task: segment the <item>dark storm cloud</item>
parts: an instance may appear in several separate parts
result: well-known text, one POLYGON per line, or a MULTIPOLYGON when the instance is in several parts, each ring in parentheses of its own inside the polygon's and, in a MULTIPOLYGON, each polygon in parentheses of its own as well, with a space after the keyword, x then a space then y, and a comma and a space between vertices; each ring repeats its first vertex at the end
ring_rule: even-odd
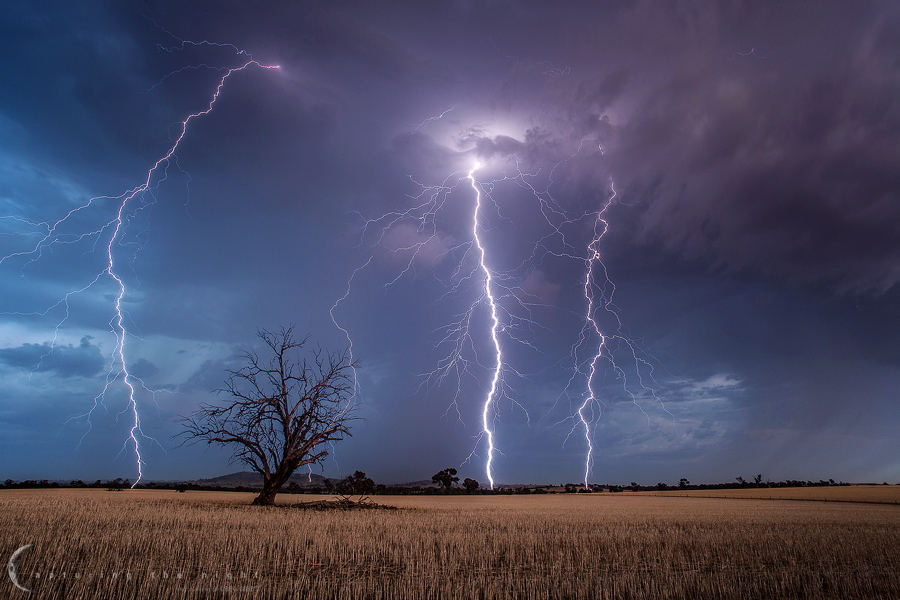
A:
POLYGON ((227 369, 230 364, 223 360, 210 360, 204 362, 184 383, 179 386, 178 391, 182 393, 198 392, 207 393, 212 393, 219 389, 223 388, 223 383, 227 377, 227 369))
MULTIPOLYGON (((642 237, 684 257, 710 259, 716 266, 732 271, 746 269, 796 282, 824 282, 841 291, 881 293, 900 281, 900 118, 900 19, 895 6, 885 14, 838 2, 792 7, 808 17, 802 43, 777 26, 762 35, 766 49, 740 52, 725 35, 737 29, 736 19, 748 19, 747 30, 764 29, 761 21, 773 7, 743 6, 741 12, 719 9, 675 19, 661 39, 680 34, 678 53, 660 57, 640 82, 636 70, 618 71, 582 89, 581 107, 620 114, 611 142, 611 167, 625 201, 645 203, 639 227, 642 237)), ((660 24, 648 14, 648 27, 660 24)))
POLYGON ((134 104, 135 98, 149 87, 147 82, 156 75, 147 71, 142 44, 151 42, 135 30, 125 31, 115 17, 96 3, 76 7, 58 4, 37 12, 22 3, 12 3, 5 13, 1 24, 0 49, 5 55, 28 56, 29 61, 13 60, 4 64, 5 77, 15 85, 2 86, 0 97, 6 115, 26 127, 29 134, 28 143, 62 164, 78 163, 109 154, 111 159, 126 162, 133 152, 153 150, 146 140, 165 141, 154 128, 153 114, 172 120, 158 101, 134 104), (37 66, 40 76, 34 70, 37 66))
POLYGON ((129 373, 135 377, 142 379, 152 378, 160 372, 160 369, 150 361, 142 357, 132 363, 129 367, 129 373))
POLYGON ((91 343, 91 336, 84 336, 77 347, 71 344, 65 345, 55 345, 48 342, 41 344, 26 343, 16 347, 0 349, 0 361, 10 366, 35 372, 46 372, 55 373, 63 377, 91 377, 100 373, 105 365, 105 359, 99 348, 91 343))
POLYGON ((490 159, 497 155, 505 157, 512 155, 520 151, 524 148, 524 144, 516 139, 503 135, 492 138, 473 138, 475 146, 476 154, 481 158, 486 159, 490 159))
MULTIPOLYGON (((609 173, 615 177, 624 202, 637 203, 641 216, 634 233, 646 243, 656 244, 683 258, 708 260, 713 267, 732 272, 746 270, 797 283, 822 282, 839 291, 882 293, 900 280, 900 112, 899 15, 883 3, 856 8, 840 3, 785 7, 786 14, 805 23, 803 36, 797 38, 775 6, 740 3, 711 7, 690 3, 636 3, 609 12, 583 6, 554 15, 568 23, 581 10, 598 24, 596 37, 588 38, 584 27, 574 25, 565 54, 572 66, 551 74, 543 61, 516 60, 503 82, 495 84, 494 99, 516 107, 542 111, 543 127, 529 129, 530 139, 517 140, 506 136, 487 137, 477 131, 460 137, 485 158, 515 154, 534 160, 560 159, 585 135, 597 140, 609 155, 609 173)), ((533 55, 543 48, 553 58, 560 50, 544 45, 548 30, 535 27, 533 10, 511 17, 496 34, 524 29, 534 32, 533 55)))

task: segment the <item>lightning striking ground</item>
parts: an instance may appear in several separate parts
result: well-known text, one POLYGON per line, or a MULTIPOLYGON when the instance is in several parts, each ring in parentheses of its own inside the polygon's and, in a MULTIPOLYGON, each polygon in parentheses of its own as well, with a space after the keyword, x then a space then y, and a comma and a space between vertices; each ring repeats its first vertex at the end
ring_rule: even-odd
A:
MULTIPOLYGON (((566 176, 564 166, 579 156, 585 161, 595 160, 585 151, 593 145, 584 139, 573 154, 551 164, 546 171, 525 172, 519 158, 513 155, 504 159, 513 166, 499 178, 480 181, 475 174, 486 167, 477 160, 468 170, 452 173, 437 185, 425 185, 409 177, 420 191, 409 196, 408 205, 371 218, 362 216, 360 247, 372 252, 365 262, 354 270, 343 293, 330 309, 331 320, 353 345, 348 326, 341 324, 339 306, 350 298, 356 278, 364 270, 392 261, 398 269, 381 287, 385 291, 404 277, 429 272, 447 288, 442 300, 470 296, 465 308, 438 330, 437 348, 445 347, 445 353, 432 370, 423 374, 423 385, 439 385, 454 380, 456 389, 445 416, 452 410, 464 425, 462 401, 470 392, 462 386, 464 378, 473 377, 484 391, 479 404, 479 429, 472 450, 462 464, 477 458, 484 459, 484 471, 491 488, 496 487, 497 426, 501 399, 529 414, 509 380, 528 380, 531 376, 513 367, 504 353, 504 344, 524 346, 541 355, 534 331, 547 330, 533 312, 560 308, 526 292, 523 282, 548 259, 584 264, 580 285, 584 309, 564 311, 580 317, 580 333, 570 350, 571 362, 567 383, 548 414, 566 397, 571 405, 567 416, 556 424, 570 423, 564 444, 580 431, 585 447, 583 477, 588 488, 597 449, 594 439, 605 405, 600 393, 600 373, 607 368, 619 382, 620 390, 650 420, 642 404, 649 398, 661 402, 657 392, 663 388, 653 378, 654 360, 624 327, 613 299, 616 289, 601 258, 601 242, 609 227, 605 215, 618 196, 612 183, 600 206, 582 213, 566 207, 552 193, 556 175, 566 176), (504 186, 519 200, 534 199, 529 212, 539 216, 546 230, 523 244, 531 249, 519 266, 503 268, 491 253, 489 242, 501 224, 514 233, 521 206, 507 215, 494 195, 504 186), (467 226, 454 235, 451 214, 460 207, 460 197, 471 203, 467 226), (593 233, 584 246, 577 241, 588 225, 593 233), (462 183, 471 188, 474 198, 460 193, 462 183)), ((472 153, 464 151, 459 158, 463 160, 472 153)))
POLYGON ((492 429, 491 417, 500 379, 503 362, 502 352, 498 334, 498 330, 500 326, 497 303, 492 290, 492 277, 490 269, 486 265, 486 252, 479 235, 481 227, 479 216, 481 209, 482 193, 474 177, 475 171, 481 166, 477 162, 468 173, 468 177, 476 196, 476 200, 473 212, 472 236, 479 253, 479 265, 484 277, 484 288, 483 297, 486 301, 490 310, 490 335, 495 353, 495 362, 489 390, 483 405, 482 416, 482 431, 481 435, 486 441, 487 448, 486 455, 485 471, 491 489, 495 488, 492 469, 494 452, 494 434, 492 429))
MULTIPOLYGON (((595 268, 602 268, 607 281, 606 270, 602 263, 599 245, 608 228, 608 222, 602 217, 617 195, 611 181, 612 195, 598 213, 594 226, 594 236, 588 246, 588 257, 586 261, 586 272, 584 282, 584 294, 587 304, 585 315, 585 326, 594 332, 599 339, 596 352, 589 364, 586 385, 585 400, 577 410, 578 421, 584 428, 584 436, 587 447, 584 475, 585 489, 589 489, 589 477, 592 469, 594 448, 591 432, 591 426, 597 417, 588 417, 588 412, 596 412, 598 417, 603 412, 594 393, 593 383, 597 372, 597 363, 602 358, 605 348, 606 338, 595 316, 596 303, 595 268)), ((587 339, 583 328, 581 340, 587 339)))
POLYGON ((596 213, 593 226, 593 236, 587 247, 583 285, 583 295, 586 303, 582 328, 577 341, 572 348, 573 374, 566 389, 570 388, 580 375, 586 381, 582 401, 572 418, 573 425, 567 439, 581 427, 587 448, 584 466, 584 489, 590 489, 590 476, 593 468, 595 451, 594 430, 604 411, 605 404, 597 394, 595 384, 601 360, 605 360, 621 386, 623 392, 646 418, 649 426, 651 418, 639 401, 639 394, 653 401, 674 421, 675 417, 665 406, 659 393, 663 388, 656 379, 654 374, 656 359, 643 348, 641 343, 627 332, 614 301, 616 288, 602 259, 600 245, 610 226, 604 215, 617 197, 614 183, 610 180, 611 194, 596 213), (638 382, 631 384, 625 369, 617 361, 616 354, 610 347, 610 342, 615 342, 628 361, 630 370, 638 382), (610 330, 605 330, 600 323, 600 311, 610 317, 610 330))
MULTIPOLYGON (((444 211, 450 194, 459 188, 460 183, 467 181, 475 194, 471 220, 471 238, 443 250, 442 255, 462 253, 448 285, 448 295, 460 293, 463 286, 474 279, 481 281, 479 294, 458 319, 447 326, 439 345, 450 344, 452 349, 435 370, 426 375, 426 380, 440 383, 453 372, 458 384, 474 364, 482 366, 477 359, 469 358, 473 345, 470 330, 477 308, 485 302, 490 310, 490 335, 495 356, 493 362, 490 388, 481 411, 482 432, 478 435, 471 458, 483 440, 486 446, 486 474, 492 489, 494 485, 492 465, 495 450, 492 423, 492 413, 496 400, 502 393, 502 358, 499 334, 501 327, 498 302, 494 291, 495 281, 486 262, 486 251, 480 237, 483 192, 473 174, 481 166, 477 163, 464 175, 457 173, 448 176, 440 185, 427 186, 416 183, 422 191, 413 197, 414 205, 406 210, 392 211, 373 219, 365 219, 362 229, 363 236, 370 232, 376 232, 370 248, 388 245, 389 234, 406 224, 415 223, 416 231, 413 241, 389 248, 389 253, 398 259, 401 269, 393 279, 384 284, 385 289, 396 283, 406 274, 417 269, 417 263, 428 248, 441 243, 436 223, 440 214, 444 211), (466 266, 470 252, 477 254, 475 261, 477 266, 466 266)), ((352 340, 347 328, 340 324, 336 311, 341 303, 348 299, 353 281, 360 272, 371 265, 374 258, 370 257, 365 263, 353 271, 345 292, 330 309, 330 315, 336 327, 343 332, 352 348, 352 340)), ((452 405, 461 419, 461 414, 457 404, 461 390, 458 386, 452 405)))
POLYGON ((64 307, 64 316, 55 324, 53 339, 41 361, 52 355, 61 329, 70 316, 70 299, 75 295, 84 293, 105 279, 111 281, 115 290, 109 327, 115 338, 115 346, 110 358, 104 384, 91 409, 82 416, 88 423, 88 433, 92 428, 91 416, 101 406, 106 407, 105 400, 113 384, 121 381, 127 397, 126 406, 117 416, 128 414, 130 426, 120 454, 127 451, 133 452, 136 460, 137 477, 132 487, 141 481, 145 464, 141 453, 143 441, 159 443, 142 431, 136 391, 137 386, 146 389, 141 380, 129 372, 126 345, 129 337, 140 338, 126 327, 126 312, 122 304, 128 292, 122 269, 131 265, 140 249, 140 241, 125 240, 126 229, 139 212, 154 204, 159 186, 167 177, 169 167, 173 164, 178 168, 176 152, 187 134, 190 122, 212 111, 229 77, 248 68, 277 69, 278 65, 266 65, 254 60, 250 54, 232 45, 206 41, 196 42, 180 39, 157 25, 159 29, 176 38, 178 45, 171 47, 158 46, 162 50, 172 53, 187 46, 227 48, 233 49, 241 64, 233 67, 211 67, 205 64, 188 66, 167 75, 152 87, 148 92, 160 85, 170 76, 187 69, 214 68, 222 73, 209 102, 204 108, 188 115, 180 121, 178 134, 163 155, 150 166, 142 183, 118 196, 96 196, 54 221, 38 222, 12 215, 0 218, 13 220, 30 228, 22 237, 38 237, 37 241, 24 249, 8 253, 0 258, 0 264, 16 259, 25 259, 21 269, 23 278, 27 266, 40 260, 46 253, 87 240, 93 240, 91 252, 102 246, 105 256, 105 267, 85 285, 69 292, 45 310, 28 313, 2 313, 17 315, 46 316, 54 309, 64 307), (101 222, 97 227, 79 230, 77 220, 97 205, 113 205, 114 217, 101 222), (120 256, 119 249, 133 247, 130 261, 120 256))

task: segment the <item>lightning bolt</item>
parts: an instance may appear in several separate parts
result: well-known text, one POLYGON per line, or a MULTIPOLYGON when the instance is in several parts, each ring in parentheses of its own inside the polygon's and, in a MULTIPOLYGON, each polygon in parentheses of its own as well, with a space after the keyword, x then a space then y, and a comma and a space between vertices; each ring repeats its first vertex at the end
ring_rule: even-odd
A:
POLYGON ((583 326, 577 341, 572 350, 574 369, 568 388, 586 369, 584 399, 578 407, 573 418, 573 426, 566 439, 582 427, 587 450, 584 467, 584 489, 590 489, 589 479, 593 466, 595 449, 592 430, 602 415, 605 405, 596 393, 595 384, 599 369, 599 364, 603 358, 621 384, 621 388, 651 425, 652 420, 639 401, 638 393, 653 399, 674 421, 675 417, 665 406, 657 392, 663 389, 654 376, 656 360, 643 349, 640 342, 629 335, 621 319, 618 307, 614 304, 615 286, 602 259, 600 248, 602 239, 609 229, 609 224, 604 215, 617 197, 614 183, 610 180, 611 194, 597 212, 593 227, 593 237, 587 246, 583 292, 586 304, 583 326), (631 386, 625 368, 618 363, 615 354, 608 345, 613 341, 624 350, 630 364, 629 369, 636 375, 637 383, 631 386), (605 332, 601 326, 598 314, 601 310, 612 318, 614 333, 605 332), (578 357, 582 349, 589 346, 591 337, 597 339, 596 348, 583 363, 578 357))
MULTIPOLYGON (((494 356, 490 388, 481 412, 482 429, 475 444, 471 458, 483 440, 487 446, 486 474, 492 488, 494 484, 492 465, 495 450, 492 424, 492 409, 502 391, 502 356, 499 336, 501 328, 498 299, 495 293, 497 282, 487 264, 485 247, 480 236, 482 227, 481 217, 484 195, 473 173, 481 166, 476 162, 469 171, 450 175, 438 185, 429 186, 421 184, 410 178, 421 190, 419 194, 411 197, 413 203, 409 208, 389 212, 372 219, 363 219, 361 237, 370 236, 370 249, 389 247, 389 253, 399 260, 401 267, 396 275, 382 286, 386 290, 407 274, 418 269, 417 263, 428 248, 441 243, 437 223, 451 193, 458 189, 461 183, 467 182, 475 193, 470 228, 471 238, 443 249, 442 256, 457 253, 463 254, 449 278, 447 296, 460 293, 476 280, 480 281, 478 296, 456 320, 447 325, 438 346, 449 344, 451 348, 447 356, 439 362, 435 370, 424 375, 426 384, 443 382, 446 377, 453 374, 457 382, 457 390, 448 412, 454 408, 460 420, 461 414, 457 402, 461 393, 461 382, 472 361, 482 367, 475 352, 470 330, 479 306, 486 304, 490 311, 490 334, 494 356), (416 226, 413 241, 394 247, 387 239, 392 232, 411 225, 416 226), (475 255, 475 266, 468 267, 470 253, 475 255)), ((367 261, 352 272, 345 291, 331 307, 330 315, 335 325, 347 338, 352 349, 352 340, 347 328, 339 323, 338 306, 347 299, 356 276, 372 264, 374 257, 370 256, 367 261)))
POLYGON ((206 41, 196 42, 178 38, 154 22, 157 27, 177 40, 177 46, 158 48, 168 52, 182 50, 187 46, 229 48, 234 50, 241 63, 233 67, 211 67, 205 64, 188 66, 166 75, 147 92, 162 84, 168 77, 188 69, 210 68, 222 73, 207 106, 184 117, 178 125, 179 131, 164 154, 149 167, 142 182, 134 188, 116 196, 96 196, 54 221, 37 222, 15 216, 4 216, 32 229, 22 235, 39 237, 30 247, 0 257, 0 263, 17 258, 26 260, 21 268, 23 278, 25 267, 41 259, 44 254, 56 248, 93 240, 93 252, 101 243, 105 253, 105 268, 86 285, 70 292, 43 312, 5 314, 46 316, 54 309, 64 305, 64 316, 56 325, 53 339, 47 357, 53 352, 61 328, 69 318, 71 296, 87 291, 104 279, 110 280, 116 290, 109 327, 116 341, 102 390, 95 399, 93 407, 81 417, 87 418, 90 433, 93 413, 102 405, 113 384, 119 381, 124 385, 127 398, 126 406, 117 416, 127 415, 131 425, 120 454, 130 450, 136 457, 137 477, 132 487, 140 482, 145 464, 141 454, 141 440, 159 443, 142 431, 137 399, 137 387, 147 389, 141 380, 129 372, 125 341, 130 337, 140 338, 126 328, 126 313, 122 303, 128 292, 117 250, 123 247, 134 247, 129 267, 140 250, 140 241, 126 240, 126 228, 139 212, 156 203, 156 193, 160 185, 167 177, 169 165, 179 168, 176 154, 193 120, 209 114, 213 109, 228 79, 235 74, 249 68, 278 69, 278 65, 266 65, 254 60, 249 53, 232 45, 206 41), (108 202, 114 206, 114 217, 90 231, 77 231, 77 221, 95 205, 108 202), (76 228, 75 233, 66 233, 68 227, 76 228))
MULTIPOLYGON (((565 310, 580 319, 580 331, 570 350, 569 380, 546 415, 553 413, 564 397, 570 401, 566 416, 555 425, 569 424, 563 445, 574 436, 583 437, 586 450, 583 468, 585 486, 588 490, 597 448, 595 441, 596 429, 607 405, 601 398, 601 386, 609 373, 618 381, 617 395, 625 394, 652 426, 653 422, 645 407, 647 401, 657 401, 664 412, 673 417, 658 394, 663 389, 654 376, 656 361, 640 340, 632 337, 624 325, 614 299, 616 288, 601 257, 601 242, 610 227, 605 215, 618 196, 612 179, 609 185, 610 194, 596 208, 579 214, 566 208, 551 192, 557 172, 597 140, 584 139, 572 155, 549 165, 549 171, 526 172, 516 154, 505 158, 515 166, 498 179, 479 181, 475 174, 485 166, 476 161, 468 170, 452 173, 437 185, 426 185, 409 178, 421 191, 409 196, 409 204, 371 219, 358 212, 362 220, 359 247, 367 246, 373 254, 353 271, 344 293, 330 309, 331 319, 353 345, 348 328, 340 324, 338 306, 349 298, 357 276, 376 261, 375 251, 383 252, 399 264, 396 274, 382 286, 385 290, 407 275, 428 269, 448 288, 442 299, 472 293, 475 297, 464 310, 437 331, 441 332, 436 347, 450 348, 432 371, 423 374, 423 386, 441 385, 448 379, 456 379, 456 389, 445 416, 453 409, 462 422, 460 403, 464 375, 474 376, 477 381, 490 381, 480 405, 480 427, 471 452, 463 463, 482 456, 491 490, 495 487, 496 430, 499 400, 507 400, 528 414, 507 379, 531 377, 510 366, 511 353, 504 354, 504 344, 523 344, 540 353, 533 341, 533 330, 545 329, 531 312, 535 306, 559 308, 531 296, 522 287, 528 273, 538 268, 549 257, 585 265, 580 283, 584 309, 565 310), (529 243, 530 255, 513 269, 502 270, 497 259, 489 260, 490 249, 485 237, 495 225, 485 211, 492 204, 492 219, 513 224, 494 197, 499 185, 514 185, 533 198, 547 228, 529 243), (443 219, 450 214, 450 198, 463 184, 475 193, 466 232, 459 241, 438 231, 443 219), (488 340, 476 343, 476 328, 480 327, 483 311, 488 313, 486 327, 488 340), (451 256, 451 273, 440 263, 451 256), (590 227, 591 234, 584 244, 584 231, 590 227)), ((462 159, 476 150, 461 151, 462 159)), ((601 157, 604 149, 594 146, 601 157)))
POLYGON ((598 364, 605 350, 606 338, 601 330, 595 315, 597 289, 594 283, 596 275, 595 269, 602 268, 605 277, 608 281, 606 269, 602 262, 599 247, 602 238, 608 230, 608 222, 602 217, 617 195, 611 181, 612 195, 598 213, 593 229, 594 235, 592 240, 588 245, 588 257, 586 261, 586 273, 584 283, 584 294, 587 304, 584 328, 582 329, 581 340, 586 340, 590 331, 594 331, 600 340, 597 350, 589 364, 589 370, 586 383, 586 391, 584 403, 577 409, 578 421, 584 428, 584 435, 588 450, 586 455, 584 477, 585 489, 589 489, 589 477, 593 464, 593 456, 594 450, 591 432, 591 425, 595 421, 594 417, 588 418, 587 413, 599 407, 598 416, 603 411, 598 405, 599 401, 595 396, 593 386, 598 364))
POLYGON ((469 172, 467 176, 476 195, 476 200, 473 212, 473 224, 472 229, 473 241, 479 252, 479 265, 484 277, 483 297, 489 306, 491 318, 490 333, 495 353, 495 363, 488 394, 483 404, 482 417, 482 436, 486 441, 487 447, 485 471, 491 489, 495 488, 492 469, 494 450, 494 434, 491 428, 491 421, 490 417, 498 390, 503 360, 500 342, 498 336, 498 330, 500 326, 497 303, 492 290, 492 274, 486 263, 486 253, 481 241, 479 234, 480 227, 479 216, 481 209, 482 192, 473 175, 481 165, 477 162, 469 172))

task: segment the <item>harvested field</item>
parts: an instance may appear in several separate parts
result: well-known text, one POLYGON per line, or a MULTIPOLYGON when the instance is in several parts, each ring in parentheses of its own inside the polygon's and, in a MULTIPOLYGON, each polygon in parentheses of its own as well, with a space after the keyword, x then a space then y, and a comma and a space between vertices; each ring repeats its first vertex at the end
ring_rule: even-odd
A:
MULTIPOLYGON (((295 501, 322 501, 321 497, 280 495, 277 507, 251 507, 252 494, 154 491, 58 490, 3 490, 0 494, 2 549, 6 557, 29 542, 16 564, 20 580, 42 598, 601 598, 900 598, 900 507, 890 505, 738 499, 676 498, 615 494, 576 494, 533 496, 375 497, 377 501, 402 510, 319 511, 290 508, 295 501)), ((27 597, 6 581, 7 597, 27 597)))
POLYGON ((643 495, 706 498, 724 498, 819 501, 900 504, 900 485, 851 485, 849 486, 816 486, 793 488, 762 488, 703 490, 670 490, 646 492, 621 492, 628 495, 643 495))

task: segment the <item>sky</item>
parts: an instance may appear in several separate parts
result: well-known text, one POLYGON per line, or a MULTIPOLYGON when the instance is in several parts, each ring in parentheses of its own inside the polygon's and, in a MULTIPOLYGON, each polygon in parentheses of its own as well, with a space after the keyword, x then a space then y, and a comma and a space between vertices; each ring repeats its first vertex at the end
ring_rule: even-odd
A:
POLYGON ((900 5, 894 2, 765 1, 485 2, 10 2, 0 19, 0 480, 138 478, 129 383, 135 388, 141 477, 147 481, 212 477, 246 468, 229 462, 232 450, 203 444, 179 446, 180 418, 213 401, 242 349, 262 350, 255 332, 293 326, 311 348, 350 349, 359 366, 353 430, 313 472, 336 478, 361 469, 380 484, 416 481, 452 466, 464 477, 508 483, 699 483, 751 478, 900 483, 900 5))

